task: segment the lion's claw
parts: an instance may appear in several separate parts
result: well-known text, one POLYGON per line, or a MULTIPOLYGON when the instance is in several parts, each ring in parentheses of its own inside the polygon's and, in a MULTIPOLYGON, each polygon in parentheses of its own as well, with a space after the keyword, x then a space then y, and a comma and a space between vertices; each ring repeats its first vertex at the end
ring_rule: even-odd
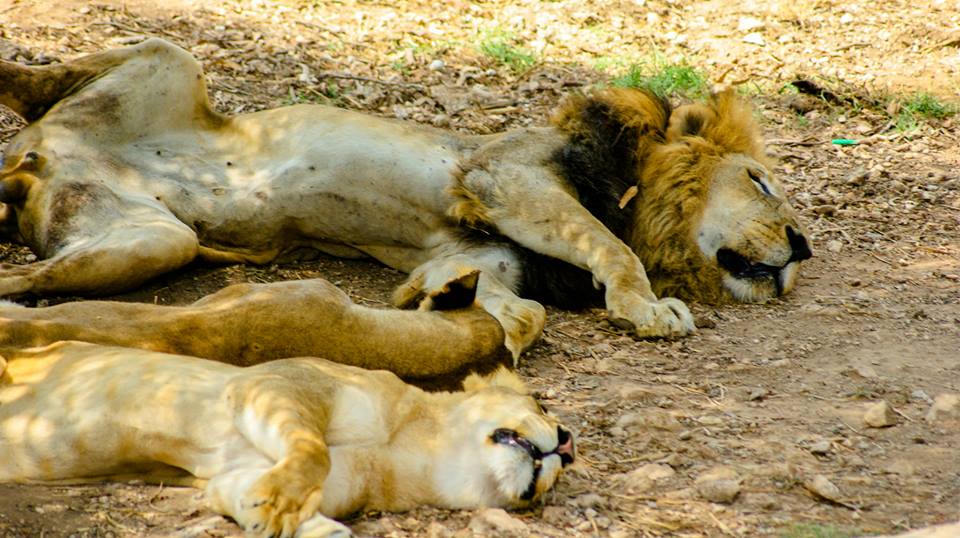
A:
POLYGON ((657 300, 649 300, 637 294, 629 293, 608 297, 609 319, 610 323, 621 329, 632 331, 637 337, 670 337, 683 336, 695 331, 695 326, 692 314, 683 302, 674 298, 665 298, 657 300))

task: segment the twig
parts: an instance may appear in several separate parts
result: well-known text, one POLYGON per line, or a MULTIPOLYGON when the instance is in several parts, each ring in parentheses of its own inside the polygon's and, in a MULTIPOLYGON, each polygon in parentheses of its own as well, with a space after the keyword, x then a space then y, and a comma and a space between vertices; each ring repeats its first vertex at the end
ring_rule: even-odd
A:
POLYGON ((425 91, 424 87, 420 84, 415 83, 399 82, 386 81, 370 77, 338 73, 321 72, 314 75, 318 78, 328 78, 360 81, 389 86, 407 87, 421 91, 425 91))

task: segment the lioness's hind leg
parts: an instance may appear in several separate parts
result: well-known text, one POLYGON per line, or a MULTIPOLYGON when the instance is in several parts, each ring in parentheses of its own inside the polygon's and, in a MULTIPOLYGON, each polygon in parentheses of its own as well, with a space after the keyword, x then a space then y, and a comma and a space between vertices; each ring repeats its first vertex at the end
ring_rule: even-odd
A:
POLYGON ((408 278, 394 293, 394 302, 397 306, 406 307, 432 292, 445 286, 450 281, 475 271, 480 271, 476 294, 476 299, 484 309, 499 321, 505 333, 505 345, 513 356, 515 365, 520 354, 534 344, 542 333, 546 318, 545 308, 535 301, 521 298, 511 289, 520 279, 521 265, 515 253, 508 245, 494 244, 467 248, 462 252, 433 259, 414 269, 408 278))

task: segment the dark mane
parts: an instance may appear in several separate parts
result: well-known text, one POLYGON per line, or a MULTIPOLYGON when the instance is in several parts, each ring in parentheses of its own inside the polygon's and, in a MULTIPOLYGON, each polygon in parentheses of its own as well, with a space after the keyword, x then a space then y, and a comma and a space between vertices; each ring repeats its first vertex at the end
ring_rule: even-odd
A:
MULTIPOLYGON (((668 102, 644 90, 609 90, 592 97, 581 96, 570 99, 554 116, 553 123, 568 135, 568 141, 553 154, 549 162, 564 180, 575 188, 580 203, 619 238, 624 239, 633 221, 633 206, 619 207, 620 201, 629 188, 638 185, 638 169, 647 153, 641 149, 651 142, 663 143, 671 107, 668 102)), ((521 257, 525 267, 520 295, 564 308, 574 309, 602 304, 602 290, 595 289, 590 272, 553 258, 521 248, 521 257)))

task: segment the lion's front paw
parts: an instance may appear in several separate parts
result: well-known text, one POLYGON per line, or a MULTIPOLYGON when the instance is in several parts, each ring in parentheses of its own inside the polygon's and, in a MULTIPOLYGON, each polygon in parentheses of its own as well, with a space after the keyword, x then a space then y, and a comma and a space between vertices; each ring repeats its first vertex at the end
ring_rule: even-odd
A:
POLYGON ((259 480, 244 496, 239 506, 241 512, 234 517, 244 528, 247 533, 257 536, 274 537, 293 537, 303 521, 315 515, 320 503, 320 491, 316 490, 303 496, 290 494, 287 490, 289 485, 280 483, 268 474, 259 480))
POLYGON ((640 294, 618 294, 615 299, 608 298, 609 319, 611 323, 620 328, 633 331, 638 337, 660 337, 683 336, 695 331, 695 326, 693 317, 688 308, 682 301, 674 298, 664 298, 657 300, 649 300, 638 295, 640 294))

